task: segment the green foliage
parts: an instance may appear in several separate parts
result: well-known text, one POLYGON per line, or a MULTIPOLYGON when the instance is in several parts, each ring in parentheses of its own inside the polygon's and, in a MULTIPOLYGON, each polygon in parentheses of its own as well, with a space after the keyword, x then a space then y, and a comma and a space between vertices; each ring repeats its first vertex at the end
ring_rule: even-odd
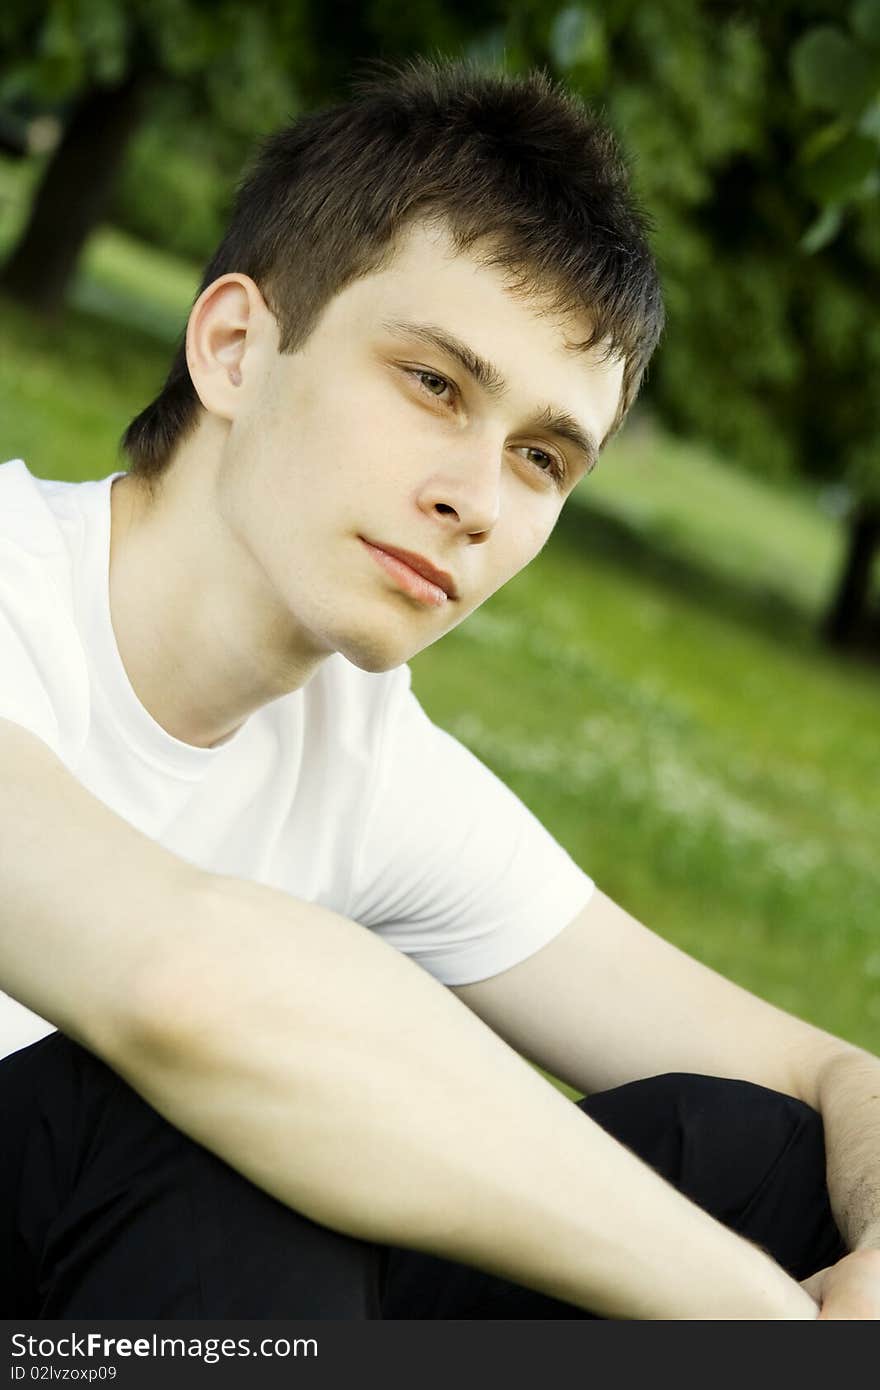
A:
POLYGON ((851 37, 835 26, 823 25, 811 29, 801 36, 791 50, 790 63, 796 92, 805 105, 827 111, 852 115, 860 113, 876 91, 876 68, 869 54, 851 37))
POLYGON ((558 69, 580 84, 597 85, 603 81, 606 74, 608 59, 608 43, 606 31, 601 19, 593 9, 588 9, 581 5, 573 4, 560 11, 553 21, 549 36, 549 47, 558 69))
POLYGON ((13 0, 5 12, 3 35, 6 53, 14 56, 0 81, 0 99, 7 100, 25 93, 33 99, 54 102, 65 99, 87 83, 112 83, 121 79, 126 67, 129 24, 124 7, 115 0, 51 0, 36 9, 25 0, 13 0))
MULTIPOLYGON (((863 190, 873 193, 878 159, 878 149, 875 141, 838 123, 823 130, 821 148, 816 152, 817 141, 806 142, 802 155, 802 182, 805 189, 815 201, 823 205, 823 212, 830 206, 836 210, 849 199, 857 196, 863 190)), ((813 249, 821 249, 821 243, 813 249)))
POLYGON ((854 495, 880 495, 880 358, 876 312, 880 275, 878 151, 880 147, 880 0, 861 0, 844 8, 835 0, 790 0, 726 7, 699 0, 615 0, 567 5, 548 21, 539 0, 524 5, 510 33, 609 117, 631 159, 636 187, 655 224, 654 238, 667 298, 670 325, 646 385, 652 403, 675 430, 707 439, 724 454, 765 475, 799 471, 845 484, 854 495))
POLYGON ((880 189, 880 0, 857 0, 849 12, 851 33, 836 25, 822 24, 810 28, 795 41, 790 52, 790 67, 794 88, 804 109, 823 113, 824 122, 809 132, 801 145, 799 160, 802 187, 821 209, 800 243, 811 255, 833 240, 841 229, 844 210, 863 201, 876 198, 880 189))
POLYGON ((206 116, 186 86, 174 86, 156 96, 149 119, 135 135, 109 212, 114 223, 136 236, 185 259, 205 263, 221 237, 236 184, 253 142, 236 131, 218 129, 216 123, 206 116))
POLYGON ((232 0, 48 0, 36 8, 25 0, 13 0, 4 22, 4 38, 12 59, 0 84, 0 102, 26 97, 30 101, 63 102, 72 100, 86 87, 116 83, 134 70, 151 74, 158 81, 185 80, 197 90, 223 125, 253 133, 282 119, 292 102, 289 57, 302 7, 263 0, 245 6, 232 0))
POLYGON ((501 0, 449 0, 442 7, 416 0, 404 9, 388 0, 341 0, 331 7, 320 0, 71 0, 46 0, 36 7, 23 0, 12 0, 0 13, 0 34, 12 59, 0 81, 0 106, 37 109, 48 103, 62 115, 84 90, 139 72, 150 77, 152 96, 143 128, 136 135, 110 214, 121 226, 180 255, 206 260, 216 243, 239 175, 258 138, 307 106, 332 100, 347 90, 354 72, 375 57, 402 58, 420 52, 457 53, 505 13, 501 0))

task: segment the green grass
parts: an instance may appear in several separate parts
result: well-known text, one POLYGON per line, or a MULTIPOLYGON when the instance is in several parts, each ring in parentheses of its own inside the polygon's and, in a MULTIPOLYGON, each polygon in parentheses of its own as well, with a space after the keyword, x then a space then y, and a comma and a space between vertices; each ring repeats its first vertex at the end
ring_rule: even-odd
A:
POLYGON ((704 566, 708 563, 715 575, 732 581, 743 592, 768 602, 778 598, 814 614, 821 609, 839 565, 842 530, 819 508, 821 500, 798 485, 769 487, 758 476, 732 468, 688 442, 666 439, 661 450, 655 448, 650 427, 636 420, 610 445, 596 472, 576 493, 578 499, 624 523, 659 550, 704 566))
POLYGON ((197 286, 197 274, 193 269, 156 248, 142 246, 137 257, 132 259, 130 238, 111 228, 105 228, 92 239, 83 258, 83 272, 78 281, 73 300, 75 307, 97 316, 117 321, 164 341, 173 341, 182 333, 197 286))
POLYGON ((880 977, 878 822, 875 791, 880 765, 876 736, 877 677, 836 664, 820 653, 719 616, 692 594, 644 591, 639 579, 578 549, 565 537, 462 628, 416 660, 416 687, 432 714, 470 745, 520 794, 607 892, 647 923, 709 964, 768 998, 836 1032, 877 1049, 880 1038, 877 982, 880 977))
POLYGON ((5 457, 24 456, 34 474, 78 480, 105 475, 118 467, 117 448, 119 436, 133 415, 146 404, 161 384, 169 360, 170 346, 136 328, 116 324, 79 310, 72 310, 62 324, 36 322, 16 305, 5 300, 0 301, 0 418, 3 422, 1 454, 5 457))
MULTIPOLYGON (((839 558, 840 529, 808 493, 735 473, 701 452, 636 425, 610 448, 595 478, 584 483, 552 541, 532 566, 459 629, 413 662, 415 687, 432 716, 456 733, 518 791, 603 888, 650 926, 755 992, 845 1037, 880 1052, 880 891, 877 715, 880 671, 827 654, 812 635, 839 558)), ((21 454, 37 474, 72 478, 98 477, 117 467, 116 442, 123 427, 160 383, 197 280, 194 270, 107 232, 91 247, 68 319, 43 327, 9 304, 0 306, 0 411, 4 457, 21 454)))
MULTIPOLYGON (((159 389, 170 362, 171 352, 183 329, 198 282, 197 269, 108 227, 100 229, 88 244, 67 313, 61 323, 37 321, 9 300, 0 301, 0 418, 3 422, 2 456, 24 456, 35 474, 78 479, 94 477, 118 467, 117 440, 130 419, 159 389)), ((20 228, 27 199, 39 171, 39 161, 0 160, 0 255, 9 247, 20 228)))

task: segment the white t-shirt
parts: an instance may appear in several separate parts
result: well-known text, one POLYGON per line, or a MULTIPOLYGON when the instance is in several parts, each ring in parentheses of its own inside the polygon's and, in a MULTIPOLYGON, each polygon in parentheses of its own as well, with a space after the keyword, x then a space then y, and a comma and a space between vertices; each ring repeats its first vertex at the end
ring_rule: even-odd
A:
MULTIPOLYGON (((109 610, 110 487, 114 477, 76 484, 34 478, 20 459, 0 465, 0 715, 31 730, 52 748, 78 781, 131 824, 192 864, 277 887, 302 900, 327 906, 383 936, 445 984, 462 984, 492 976, 531 955, 563 928, 589 900, 593 883, 510 790, 456 740, 430 722, 412 693, 407 666, 382 674, 365 673, 337 654, 326 660, 306 686, 255 711, 230 740, 210 750, 183 743, 164 730, 141 704, 128 679, 116 643, 109 610)), ((53 1030, 51 1025, 0 993, 0 1057, 53 1030)), ((46 873, 52 873, 52 846, 46 845, 46 873)))

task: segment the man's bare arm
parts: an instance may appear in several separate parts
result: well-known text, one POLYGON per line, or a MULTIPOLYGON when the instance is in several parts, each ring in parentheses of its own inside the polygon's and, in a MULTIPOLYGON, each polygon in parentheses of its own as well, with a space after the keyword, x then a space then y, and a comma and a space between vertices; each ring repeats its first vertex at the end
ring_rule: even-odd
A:
POLYGON ((182 903, 202 877, 201 872, 133 828, 84 789, 39 738, 0 717, 0 988, 99 1054, 112 1046, 121 1026, 131 1015, 134 986, 158 954, 171 948, 175 924, 168 917, 169 903, 182 903))
MULTIPOLYGON (((772 1005, 726 979, 656 935, 598 890, 580 916, 539 952, 499 976, 454 991, 518 1051, 581 1091, 592 1092, 664 1071, 686 1071, 744 1079, 796 1097, 821 1113, 825 1132, 829 1195, 839 1228, 850 1250, 880 1250, 880 1059, 772 1005), (552 1010, 540 1006, 547 997, 555 1001, 552 1010)), ((851 1268, 876 1267, 876 1261, 854 1261, 851 1268)))
POLYGON ((858 1049, 847 1049, 829 1056, 816 1075, 810 1101, 822 1114, 825 1132, 829 1194, 836 1221, 846 1243, 851 1250, 871 1249, 880 1252, 880 1059, 858 1049))
POLYGON ((880 1060, 859 1050, 851 1049, 831 1054, 810 1080, 810 1102, 822 1113, 825 1132, 829 1195, 837 1224, 852 1253, 804 1282, 804 1286, 820 1303, 822 1320, 880 1319, 880 1060))
POLYGON ((338 915, 265 887, 200 873, 144 838, 79 786, 42 744, 13 726, 0 723, 0 982, 10 993, 100 1054, 165 1116, 267 1190, 319 1222, 361 1238, 425 1249, 489 1270, 610 1317, 813 1318, 816 1304, 771 1259, 703 1213, 571 1105, 449 992, 378 938, 338 915))

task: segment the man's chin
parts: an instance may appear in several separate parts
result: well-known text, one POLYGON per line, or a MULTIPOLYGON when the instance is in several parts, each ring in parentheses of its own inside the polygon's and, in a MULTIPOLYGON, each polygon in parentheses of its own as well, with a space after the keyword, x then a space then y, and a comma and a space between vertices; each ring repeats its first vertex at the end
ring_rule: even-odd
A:
POLYGON ((427 643, 420 646, 395 640, 389 635, 371 633, 366 635, 360 634, 356 636, 349 635, 339 643, 337 650, 352 664, 362 670, 372 673, 380 673, 394 669, 403 665, 413 657, 427 643))
POLYGON ((387 650, 381 650, 374 648, 366 648, 359 644, 349 647, 340 647, 340 653, 352 664, 365 672, 374 673, 382 673, 405 664, 414 653, 402 654, 398 651, 393 653, 387 650))

